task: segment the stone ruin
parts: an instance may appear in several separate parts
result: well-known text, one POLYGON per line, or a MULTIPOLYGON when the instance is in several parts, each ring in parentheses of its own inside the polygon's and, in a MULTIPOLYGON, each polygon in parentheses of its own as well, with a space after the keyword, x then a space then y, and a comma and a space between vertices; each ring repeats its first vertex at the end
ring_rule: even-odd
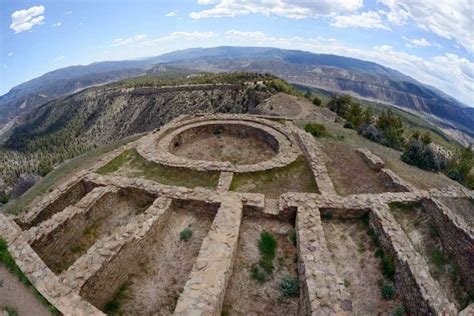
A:
MULTIPOLYGON (((447 297, 428 269, 426 260, 416 249, 390 210, 389 204, 420 202, 426 209, 431 222, 441 235, 443 245, 455 262, 470 294, 474 292, 474 231, 463 219, 441 202, 441 198, 474 198, 474 192, 458 186, 449 186, 443 189, 420 190, 406 182, 384 166, 384 161, 366 149, 356 151, 372 170, 379 174, 390 190, 380 194, 361 194, 342 196, 338 194, 325 166, 325 156, 318 141, 311 135, 296 127, 291 119, 258 116, 213 114, 179 117, 162 128, 151 133, 106 155, 91 168, 74 175, 47 195, 29 210, 14 218, 0 214, 0 231, 17 263, 40 293, 64 315, 103 315, 104 307, 116 294, 120 287, 142 269, 148 254, 175 243, 176 236, 170 236, 169 223, 179 216, 191 216, 202 230, 196 242, 193 260, 177 275, 163 275, 154 293, 162 293, 163 298, 153 297, 148 302, 162 308, 159 314, 194 315, 221 315, 229 297, 229 289, 239 268, 235 262, 241 251, 239 245, 245 223, 264 219, 296 230, 297 275, 300 281, 300 293, 291 312, 300 315, 352 315, 357 302, 337 269, 324 228, 324 219, 351 220, 365 217, 380 241, 380 247, 395 260, 394 285, 407 312, 414 315, 474 315, 473 304, 460 311, 447 297), (220 172, 218 185, 214 188, 171 186, 149 180, 118 175, 101 175, 95 172, 123 152, 134 148, 147 161, 162 165, 204 172, 220 172), (263 172, 284 167, 295 161, 300 155, 306 159, 317 186, 317 193, 285 192, 275 202, 260 193, 236 192, 230 190, 233 177, 240 173, 263 172), (199 135, 212 134, 218 129, 218 134, 238 138, 253 139, 269 151, 269 159, 248 164, 214 160, 199 160, 181 155, 175 155, 176 147, 192 145, 199 135), (170 303, 166 287, 180 287, 170 303), (167 283, 172 276, 175 283, 167 283)), ((159 268, 170 255, 163 250, 160 254, 161 260, 151 261, 159 268)), ((178 262, 168 268, 180 269, 178 262)), ((239 304, 252 304, 248 301, 239 304)))

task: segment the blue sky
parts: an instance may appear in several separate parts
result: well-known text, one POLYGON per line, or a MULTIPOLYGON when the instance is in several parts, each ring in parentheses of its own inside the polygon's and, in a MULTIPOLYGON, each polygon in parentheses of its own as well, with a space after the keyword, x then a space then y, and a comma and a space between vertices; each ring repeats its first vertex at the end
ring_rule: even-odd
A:
POLYGON ((318 1, 302 0, 258 0, 254 1, 236 0, 187 0, 181 1, 139 0, 116 0, 44 1, 0 0, 0 94, 4 94, 13 86, 57 68, 106 60, 130 59, 157 55, 177 49, 226 45, 268 46, 305 50, 320 53, 330 53, 370 60, 401 71, 424 83, 432 85, 474 107, 473 14, 473 0, 419 0, 322 0, 318 1))

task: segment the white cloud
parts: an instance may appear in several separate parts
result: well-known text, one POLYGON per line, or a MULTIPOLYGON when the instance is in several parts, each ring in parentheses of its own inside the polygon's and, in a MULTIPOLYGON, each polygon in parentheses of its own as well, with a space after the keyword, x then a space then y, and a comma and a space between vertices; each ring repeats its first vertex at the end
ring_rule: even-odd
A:
POLYGON ((8 54, 8 57, 12 57, 13 55, 12 51, 11 53, 10 51, 8 54))
POLYGON ((427 40, 424 38, 414 39, 410 39, 404 36, 402 36, 403 39, 409 43, 405 45, 408 47, 416 47, 414 46, 423 47, 428 47, 433 46, 440 47, 442 46, 436 43, 432 43, 427 40))
POLYGON ((421 29, 432 32, 442 37, 453 40, 462 46, 471 53, 474 52, 474 37, 472 34, 472 26, 474 25, 473 4, 472 0, 452 0, 448 1, 430 0, 419 1, 409 0, 378 0, 378 2, 385 5, 390 9, 386 13, 389 21, 395 24, 403 26, 412 21, 421 29))
POLYGON ((169 17, 173 17, 177 15, 176 11, 172 11, 168 13, 164 16, 169 17))
POLYGON ((29 30, 35 25, 43 24, 44 16, 42 15, 45 10, 45 6, 39 5, 41 6, 34 6, 28 9, 24 10, 19 10, 12 13, 11 17, 12 21, 10 25, 10 29, 11 29, 18 33, 29 30))
POLYGON ((53 58, 53 62, 57 62, 61 60, 65 59, 65 56, 60 56, 58 57, 54 59, 53 58))
POLYGON ((296 19, 320 16, 329 16, 345 12, 351 12, 361 8, 363 4, 363 0, 321 0, 317 1, 299 0, 258 0, 254 1, 242 0, 199 0, 198 3, 205 5, 214 5, 212 8, 198 12, 193 12, 190 14, 191 18, 196 19, 215 17, 234 17, 240 15, 254 14, 275 15, 296 19))
POLYGON ((111 46, 115 47, 116 46, 125 46, 133 44, 140 42, 144 40, 148 37, 146 34, 138 34, 125 39, 121 38, 117 39, 112 42, 111 46))
POLYGON ((225 44, 229 39, 233 41, 234 45, 247 45, 270 46, 293 49, 299 49, 319 53, 333 54, 361 59, 376 62, 384 66, 396 69, 423 83, 434 86, 446 92, 456 98, 469 105, 474 105, 474 63, 466 59, 453 54, 448 54, 436 56, 432 58, 422 58, 402 51, 398 51, 389 45, 384 45, 376 46, 370 49, 358 49, 347 46, 337 42, 326 42, 316 38, 311 38, 305 39, 298 37, 289 38, 268 36, 262 32, 244 32, 232 30, 225 33, 225 44))
POLYGON ((65 15, 70 15, 74 12, 72 11, 69 11, 65 12, 65 15))
POLYGON ((112 47, 121 46, 151 46, 155 45, 159 43, 181 39, 182 40, 187 40, 189 41, 201 39, 208 39, 213 38, 218 36, 220 34, 213 32, 191 32, 177 31, 163 37, 153 38, 148 38, 148 36, 144 34, 142 35, 135 35, 131 37, 123 39, 121 38, 114 40, 111 45, 112 47))
POLYGON ((58 22, 51 25, 54 27, 58 27, 62 25, 62 23, 60 22, 58 22))
POLYGON ((348 28, 357 27, 369 29, 376 29, 391 30, 389 26, 384 25, 381 19, 381 15, 379 13, 372 11, 364 12, 359 14, 339 16, 336 16, 334 20, 330 25, 340 28, 348 28))

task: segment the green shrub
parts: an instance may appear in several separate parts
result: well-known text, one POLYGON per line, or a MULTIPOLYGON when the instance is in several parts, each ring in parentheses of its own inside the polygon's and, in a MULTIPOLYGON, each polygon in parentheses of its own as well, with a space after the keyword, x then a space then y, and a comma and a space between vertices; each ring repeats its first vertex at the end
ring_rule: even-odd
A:
POLYGON ((191 239, 193 234, 189 227, 187 227, 181 231, 180 234, 180 240, 185 241, 187 241, 191 239))
POLYGON ((16 316, 18 315, 17 311, 12 307, 10 306, 7 306, 3 307, 3 310, 7 312, 8 316, 16 316))
POLYGON ((381 289, 381 294, 383 299, 390 300, 394 298, 396 293, 394 286, 390 283, 386 283, 388 284, 384 284, 381 289))
POLYGON ((268 274, 272 274, 274 269, 273 262, 272 258, 271 258, 267 256, 262 256, 259 262, 260 267, 268 274))
POLYGON ((280 285, 282 294, 285 297, 298 297, 299 295, 300 287, 300 283, 298 278, 296 277, 294 278, 290 276, 285 276, 282 280, 280 285))
POLYGON ((395 274, 396 270, 395 260, 390 256, 386 254, 384 254, 381 259, 382 271, 385 276, 390 279, 393 279, 395 274))
POLYGON ((0 194, 0 204, 4 204, 8 203, 10 196, 5 192, 4 192, 0 194))
POLYGON ((446 168, 447 162, 444 158, 437 154, 432 147, 419 140, 413 137, 409 142, 403 153, 401 157, 402 161, 403 161, 409 164, 414 165, 424 170, 433 171, 438 171, 442 169, 446 168))
POLYGON ((344 123, 343 127, 349 129, 353 129, 354 127, 352 123, 353 122, 348 122, 344 123))
POLYGON ((292 243, 296 248, 297 245, 297 235, 296 230, 293 229, 290 235, 290 239, 292 243))
POLYGON ((251 278, 255 280, 260 283, 264 283, 268 279, 268 275, 257 266, 258 265, 253 265, 251 269, 251 278))
POLYGON ((433 247, 429 252, 430 261, 438 268, 440 268, 445 265, 449 262, 448 259, 440 249, 436 247, 433 247))
POLYGON ((104 311, 106 314, 115 314, 119 313, 121 305, 121 301, 129 297, 128 288, 128 284, 129 283, 125 282, 120 287, 115 295, 111 301, 107 302, 105 306, 104 311))
POLYGON ((393 313, 394 316, 404 316, 406 313, 405 307, 402 305, 396 307, 393 313))
POLYGON ((312 101, 312 103, 316 106, 321 106, 322 104, 321 98, 320 100, 318 97, 314 97, 312 101))
POLYGON ((304 126, 305 131, 311 134, 315 137, 318 137, 329 136, 329 134, 326 129, 326 128, 323 124, 315 123, 309 123, 304 126))
POLYGON ((262 256, 271 258, 272 259, 274 258, 276 251, 277 242, 273 235, 269 232, 263 231, 260 235, 260 239, 258 245, 259 250, 262 256))

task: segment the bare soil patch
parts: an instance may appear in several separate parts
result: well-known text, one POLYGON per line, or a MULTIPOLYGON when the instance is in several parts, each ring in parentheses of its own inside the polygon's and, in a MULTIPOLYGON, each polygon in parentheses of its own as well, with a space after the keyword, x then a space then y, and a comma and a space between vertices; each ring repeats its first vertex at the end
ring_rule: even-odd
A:
POLYGON ((384 300, 381 295, 381 286, 389 282, 383 275, 380 266, 380 259, 375 256, 376 247, 367 233, 366 229, 360 220, 343 220, 332 219, 328 220, 323 220, 323 227, 329 250, 331 251, 338 275, 343 278, 346 287, 350 293, 352 298, 353 315, 393 315, 394 310, 403 303, 397 297, 391 300, 384 300))
POLYGON ((231 315, 297 315, 299 298, 284 298, 280 288, 282 278, 289 276, 298 277, 296 259, 297 253, 296 248, 293 244, 290 237, 294 229, 293 225, 287 222, 280 222, 275 220, 260 218, 245 217, 241 225, 238 249, 231 279, 227 289, 223 307, 223 311, 231 315), (273 261, 275 269, 269 279, 265 283, 260 283, 251 278, 251 266, 259 263, 260 255, 258 247, 261 231, 271 232, 277 241, 276 255, 273 261))
POLYGON ((469 299, 469 295, 465 290, 462 279, 458 273, 455 262, 451 259, 441 243, 441 236, 435 227, 431 222, 428 215, 422 205, 418 203, 402 204, 395 203, 390 205, 393 215, 407 235, 414 247, 426 260, 430 273, 439 283, 441 288, 451 302, 455 303, 459 311, 468 305, 469 299))
POLYGON ((295 118, 301 116, 305 112, 301 105, 297 102, 297 98, 284 93, 277 93, 266 100, 257 107, 260 110, 269 115, 276 115, 291 118, 295 118))
POLYGON ((299 158, 289 165, 281 168, 276 168, 269 170, 250 173, 235 173, 231 185, 230 190, 234 191, 243 192, 261 193, 265 194, 267 198, 277 199, 281 194, 288 192, 306 192, 310 193, 314 192, 318 192, 318 189, 312 173, 311 169, 304 156, 300 156, 299 158))
POLYGON ((335 143, 333 144, 324 144, 324 150, 328 159, 326 161, 326 165, 330 176, 338 193, 344 196, 353 194, 370 193, 382 193, 388 191, 388 189, 384 184, 379 173, 371 169, 355 150, 355 149, 350 146, 339 143, 335 143))
POLYGON ((0 315, 3 311, 3 307, 8 306, 14 309, 20 315, 25 315, 46 316, 50 315, 48 310, 35 296, 30 289, 20 282, 17 276, 8 271, 4 265, 0 263, 0 315))
POLYGON ((206 236, 211 226, 214 215, 197 212, 191 209, 175 208, 163 232, 153 242, 153 247, 147 247, 145 262, 127 282, 127 295, 120 303, 120 313, 124 315, 171 315, 191 271, 200 249, 202 241, 206 236), (180 240, 180 234, 186 227, 192 231, 192 236, 188 241, 180 240))
POLYGON ((441 202, 447 206, 455 213, 462 217, 467 224, 471 227, 474 227, 474 199, 462 198, 440 198, 441 202))
POLYGON ((231 135, 227 135, 223 133, 218 135, 202 135, 194 139, 192 143, 188 143, 174 148, 173 153, 178 156, 186 157, 194 160, 217 161, 228 161, 235 165, 248 164, 253 164, 271 159, 276 153, 268 144, 255 138, 238 137, 231 135))

